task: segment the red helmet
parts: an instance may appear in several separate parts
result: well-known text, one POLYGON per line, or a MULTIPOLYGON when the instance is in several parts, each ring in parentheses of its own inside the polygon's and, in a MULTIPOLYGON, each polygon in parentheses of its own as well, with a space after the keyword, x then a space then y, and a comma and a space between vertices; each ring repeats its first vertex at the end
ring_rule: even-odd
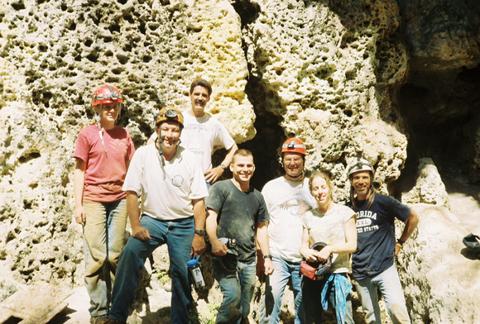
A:
POLYGON ((283 143, 281 151, 282 154, 287 153, 297 153, 305 156, 307 154, 305 145, 301 139, 294 137, 291 138, 289 138, 283 143))
POLYGON ((102 104, 109 104, 122 103, 124 100, 119 89, 109 84, 105 84, 95 90, 93 94, 92 101, 92 106, 95 107, 102 104))

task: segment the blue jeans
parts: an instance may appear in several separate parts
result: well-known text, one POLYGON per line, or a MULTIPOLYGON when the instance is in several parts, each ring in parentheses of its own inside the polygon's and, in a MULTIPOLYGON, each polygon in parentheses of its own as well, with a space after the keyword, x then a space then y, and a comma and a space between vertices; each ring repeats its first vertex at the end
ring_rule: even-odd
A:
POLYGON ((260 310, 260 323, 278 324, 280 320, 281 307, 285 288, 288 282, 290 278, 294 295, 295 317, 294 323, 297 324, 303 323, 302 313, 303 315, 300 267, 300 263, 287 261, 277 257, 273 257, 272 261, 274 272, 268 277, 265 297, 265 301, 260 310), (273 305, 270 308, 269 305, 273 305))
MULTIPOLYGON (((326 319, 322 319, 324 312, 321 302, 321 292, 328 278, 328 276, 323 279, 314 281, 304 277, 302 283, 302 291, 304 314, 305 323, 322 323, 326 319)), ((345 323, 350 324, 354 324, 351 297, 351 293, 347 298, 346 303, 345 323)), ((335 298, 335 289, 333 288, 328 293, 329 309, 332 304, 334 309, 336 307, 335 298)))
POLYGON ((219 283, 223 296, 223 300, 217 314, 216 323, 223 323, 227 324, 234 323, 239 323, 248 318, 250 310, 250 305, 254 290, 256 279, 256 260, 251 263, 236 262, 236 271, 230 267, 226 268, 223 262, 225 257, 213 257, 213 263, 214 277, 219 283))
POLYGON ((88 201, 83 201, 83 208, 86 215, 86 221, 83 228, 85 264, 85 281, 90 300, 90 306, 89 310, 92 317, 104 316, 108 314, 108 308, 111 297, 111 286, 114 281, 117 263, 125 241, 125 229, 127 220, 126 199, 116 201, 107 203, 88 201))
POLYGON ((190 257, 194 230, 194 221, 193 217, 169 221, 158 220, 143 214, 141 220, 141 225, 150 231, 151 240, 145 241, 130 237, 121 255, 116 275, 116 280, 113 289, 113 297, 111 310, 108 317, 117 320, 126 321, 129 308, 134 299, 139 280, 140 272, 144 265, 146 258, 158 247, 166 242, 168 249, 172 282, 171 317, 171 323, 180 324, 189 322, 189 313, 192 303, 191 289, 188 276, 187 263, 190 257))
POLYGON ((360 296, 363 310, 366 312, 365 319, 367 324, 381 324, 380 310, 378 302, 379 300, 378 292, 380 292, 384 299, 385 305, 392 321, 394 324, 401 323, 403 324, 410 323, 410 320, 397 270, 395 264, 374 277, 361 280, 357 280, 355 284, 357 290, 360 296))

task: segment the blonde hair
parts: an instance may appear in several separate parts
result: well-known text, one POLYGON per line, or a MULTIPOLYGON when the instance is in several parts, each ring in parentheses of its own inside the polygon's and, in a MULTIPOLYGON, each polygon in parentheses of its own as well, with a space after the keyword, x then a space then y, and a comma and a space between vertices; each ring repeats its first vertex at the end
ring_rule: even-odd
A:
POLYGON ((250 150, 242 148, 240 149, 236 150, 232 158, 232 162, 230 163, 234 163, 236 156, 241 156, 246 157, 251 156, 253 161, 254 159, 253 154, 250 150))
POLYGON ((329 189, 329 197, 332 202, 333 200, 333 192, 334 188, 329 174, 325 172, 320 170, 316 170, 310 175, 309 182, 309 188, 310 192, 312 192, 312 188, 313 180, 316 178, 320 178, 324 179, 329 189))

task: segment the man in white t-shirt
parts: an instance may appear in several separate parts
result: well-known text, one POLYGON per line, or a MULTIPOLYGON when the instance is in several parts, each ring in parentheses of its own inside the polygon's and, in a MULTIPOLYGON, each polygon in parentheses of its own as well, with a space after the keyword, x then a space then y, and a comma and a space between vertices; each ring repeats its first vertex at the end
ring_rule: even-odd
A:
MULTIPOLYGON (((210 99, 212 88, 209 82, 203 79, 196 79, 191 83, 189 94, 192 108, 184 113, 184 128, 182 132, 181 139, 182 145, 194 153, 201 164, 204 174, 206 182, 212 184, 220 178, 226 168, 230 165, 233 155, 238 148, 235 142, 223 124, 214 117, 205 111, 206 106, 210 99), (215 167, 212 166, 211 156, 219 148, 225 148, 227 153, 221 164, 215 167)), ((153 144, 157 137, 155 132, 150 138, 148 142, 153 144)))
POLYGON ((288 139, 283 143, 281 151, 282 157, 282 162, 285 174, 266 183, 262 191, 270 216, 270 220, 268 228, 270 249, 274 271, 268 280, 265 298, 265 306, 261 313, 260 323, 279 323, 284 290, 289 280, 291 280, 294 294, 295 310, 295 323, 301 323, 301 285, 300 268, 303 224, 302 215, 317 204, 309 191, 308 179, 304 175, 304 167, 306 152, 305 144, 299 139, 294 137, 288 139))
POLYGON ((108 316, 110 321, 126 322, 129 307, 133 301, 138 284, 140 272, 147 257, 158 247, 166 243, 168 247, 172 280, 171 323, 187 323, 190 309, 193 305, 188 277, 187 262, 191 255, 200 255, 205 249, 205 206, 204 199, 208 194, 201 167, 196 161, 193 153, 179 145, 183 124, 183 114, 175 109, 163 108, 156 119, 156 128, 159 140, 138 149, 132 159, 122 189, 127 192, 127 209, 132 229, 132 233, 121 255, 116 274, 117 278, 113 287, 112 306, 108 316), (139 196, 143 202, 140 210, 139 204, 139 196))

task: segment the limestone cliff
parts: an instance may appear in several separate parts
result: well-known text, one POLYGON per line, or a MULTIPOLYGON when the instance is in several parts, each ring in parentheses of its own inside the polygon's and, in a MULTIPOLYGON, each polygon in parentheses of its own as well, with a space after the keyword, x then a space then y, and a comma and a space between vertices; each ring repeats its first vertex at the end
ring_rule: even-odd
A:
MULTIPOLYGON (((188 106, 188 87, 193 78, 201 76, 212 82, 214 90, 208 109, 224 123, 236 141, 252 149, 257 157, 258 187, 277 173, 276 150, 286 134, 295 133, 306 141, 309 152, 307 168, 331 171, 337 189, 336 198, 345 202, 348 192, 345 170, 350 161, 361 154, 376 166, 375 181, 380 191, 401 195, 401 191, 409 191, 404 198, 409 204, 423 203, 448 206, 448 197, 439 174, 448 171, 478 182, 480 166, 479 69, 480 6, 473 0, 456 1, 386 0, 331 1, 287 0, 6 0, 0 7, 0 271, 0 300, 12 293, 17 285, 41 281, 57 282, 74 286, 82 285, 82 242, 79 228, 71 225, 73 202, 71 175, 73 168, 72 152, 76 135, 80 128, 94 121, 94 114, 89 106, 92 89, 104 82, 113 83, 123 90, 127 105, 120 121, 131 133, 137 146, 142 145, 153 130, 153 117, 162 105, 188 106), (417 162, 424 157, 422 171, 415 185, 417 162)), ((448 244, 431 250, 437 253, 454 254, 458 248, 455 242, 464 233, 455 222, 438 225, 434 234, 435 211, 425 208, 425 221, 419 229, 417 238, 400 261, 405 289, 414 321, 440 323, 442 319, 479 321, 479 315, 461 304, 460 294, 466 283, 446 270, 438 267, 429 255, 431 238, 455 228, 448 244), (450 278, 449 291, 438 289, 442 274, 450 278)), ((455 255, 455 266, 474 271, 471 265, 464 267, 465 260, 455 255)))

